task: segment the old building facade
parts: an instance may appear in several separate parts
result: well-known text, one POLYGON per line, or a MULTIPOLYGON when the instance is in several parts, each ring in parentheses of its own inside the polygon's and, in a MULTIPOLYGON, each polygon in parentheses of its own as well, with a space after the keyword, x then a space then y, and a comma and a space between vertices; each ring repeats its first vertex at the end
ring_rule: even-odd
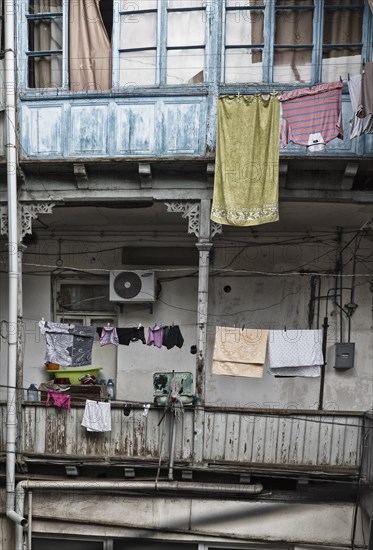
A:
MULTIPOLYGON (((348 84, 372 59, 373 17, 370 0, 107 0, 84 2, 76 0, 23 0, 14 4, 15 114, 16 167, 9 166, 9 105, 2 111, 0 203, 1 222, 0 355, 1 548, 116 550, 232 549, 301 550, 373 548, 372 455, 372 264, 373 134, 351 135, 350 120, 354 113, 348 84), (330 141, 318 152, 293 143, 280 147, 279 173, 280 221, 245 227, 220 225, 210 220, 215 171, 218 97, 277 94, 342 80, 343 137, 330 141), (41 319, 62 323, 129 328, 179 325, 185 343, 170 349, 141 344, 101 346, 95 338, 92 362, 103 379, 115 379, 116 399, 111 402, 111 432, 90 433, 81 425, 85 401, 73 402, 70 410, 45 407, 45 392, 34 403, 26 399, 26 388, 52 379, 44 366, 46 345, 38 324, 41 319), (228 331, 256 329, 291 331, 322 330, 325 363, 318 377, 275 377, 265 370, 263 377, 219 376, 211 372, 216 326, 228 331), (18 340, 14 408, 9 401, 9 342, 15 339, 9 320, 9 180, 17 181, 18 340), (191 373, 193 397, 178 416, 154 399, 154 373, 191 373), (146 299, 125 301, 113 298, 111 274, 130 271, 153 274, 155 283, 146 299), (8 446, 10 416, 16 419, 14 508, 29 524, 21 527, 6 516, 6 462, 14 451, 8 446), (354 344, 353 368, 338 368, 337 344, 354 344)), ((3 1, 2 26, 6 25, 13 2, 3 1)))

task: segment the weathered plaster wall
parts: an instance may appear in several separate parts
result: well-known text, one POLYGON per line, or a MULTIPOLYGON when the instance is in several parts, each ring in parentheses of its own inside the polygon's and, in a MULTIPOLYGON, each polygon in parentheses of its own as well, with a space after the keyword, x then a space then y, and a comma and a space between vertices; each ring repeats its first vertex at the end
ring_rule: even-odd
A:
MULTIPOLYGON (((251 539, 263 541, 287 541, 301 546, 305 544, 332 545, 346 547, 350 544, 354 505, 338 503, 318 504, 248 501, 231 501, 223 499, 179 498, 160 498, 132 496, 122 496, 114 492, 112 495, 94 495, 86 492, 84 498, 77 493, 63 496, 63 492, 56 493, 45 492, 34 495, 34 520, 50 519, 63 522, 89 523, 93 525, 101 525, 104 533, 105 527, 157 529, 166 532, 178 532, 181 538, 194 534, 196 538, 206 536, 228 537, 237 542, 247 542, 251 539), (53 505, 53 518, 50 517, 50 510, 53 505)), ((357 540, 361 539, 358 533, 357 540)))
POLYGON ((146 346, 138 342, 132 343, 128 346, 118 346, 118 370, 117 374, 118 388, 118 393, 123 399, 153 402, 153 372, 170 372, 174 370, 178 372, 192 372, 195 380, 195 355, 190 353, 191 346, 197 344, 196 337, 197 332, 196 321, 197 295, 197 278, 186 278, 162 283, 162 290, 159 300, 154 304, 152 313, 147 306, 137 306, 123 309, 118 322, 120 326, 136 326, 140 321, 145 328, 145 333, 147 337, 147 328, 157 323, 164 325, 179 324, 184 340, 183 348, 175 347, 168 351, 164 346, 160 349, 154 346, 146 346))
MULTIPOLYGON (((329 236, 319 235, 307 242, 298 232, 283 235, 262 234, 260 238, 245 233, 246 239, 230 241, 229 235, 216 239, 211 268, 209 297, 208 346, 206 369, 206 402, 230 406, 318 408, 320 379, 277 379, 267 374, 261 379, 211 375, 211 363, 215 329, 216 325, 263 328, 263 327, 308 329, 308 307, 310 299, 310 272, 332 273, 335 268, 337 242, 332 231, 329 236)), ((137 326, 139 322, 146 328, 156 323, 180 325, 185 341, 183 348, 168 351, 135 343, 117 348, 94 346, 93 364, 102 366, 101 377, 114 377, 117 382, 117 398, 147 402, 153 400, 152 377, 154 372, 178 370, 195 372, 195 356, 190 353, 190 347, 196 344, 197 277, 183 278, 184 272, 158 271, 157 276, 162 280, 162 291, 151 312, 148 305, 130 305, 118 310, 118 326, 137 326), (175 280, 164 280, 176 276, 175 280)), ((313 327, 321 326, 328 307, 328 349, 324 401, 324 406, 333 410, 365 410, 372 407, 372 354, 373 346, 370 278, 363 276, 370 268, 359 261, 356 268, 357 274, 354 299, 358 307, 352 318, 351 340, 356 344, 355 368, 348 371, 336 371, 334 367, 335 343, 348 337, 347 319, 343 317, 341 330, 339 309, 334 304, 332 299, 326 302, 325 295, 333 296, 335 279, 332 275, 322 277, 320 290, 322 297, 319 310, 316 301, 313 327)), ((47 378, 43 367, 45 348, 44 340, 40 338, 37 322, 41 317, 51 318, 52 303, 50 276, 24 274, 24 312, 26 325, 25 386, 32 382, 39 383, 47 378)), ((114 247, 124 240, 113 241, 96 244, 78 241, 69 255, 64 257, 64 266, 86 270, 96 268, 101 275, 122 267, 119 251, 97 254, 97 250, 114 247)), ((52 255, 59 250, 54 239, 28 248, 25 262, 49 265, 51 270, 56 259, 52 255), (52 257, 42 255, 43 251, 51 253, 52 257)), ((7 275, 2 274, 0 313, 2 319, 7 317, 7 275)), ((344 275, 349 276, 352 272, 352 250, 349 246, 344 253, 345 268, 344 275)), ((344 277, 342 306, 350 301, 351 277, 344 277)), ((370 240, 363 238, 359 252, 360 257, 368 255, 370 240)), ((6 365, 6 342, 1 340, 2 365, 6 365)), ((25 271, 35 269, 31 266, 25 266, 25 271)), ((1 374, 3 381, 5 375, 3 366, 1 374)), ((346 244, 352 235, 346 235, 346 244)))
MULTIPOLYGON (((24 356, 24 387, 26 388, 32 383, 39 384, 45 379, 45 375, 43 367, 44 362, 45 344, 44 339, 41 337, 38 325, 38 321, 43 317, 50 318, 51 312, 50 276, 34 275, 24 275, 23 296, 24 330, 25 353, 24 356)), ((3 272, 0 277, 0 319, 8 319, 8 278, 3 272)), ((1 337, 1 357, 0 384, 6 384, 7 375, 6 371, 7 361, 7 344, 5 339, 1 337)), ((1 398, 5 399, 6 395, 5 388, 0 388, 0 392, 1 398)), ((3 325, 1 334, 6 335, 6 325, 3 325)))

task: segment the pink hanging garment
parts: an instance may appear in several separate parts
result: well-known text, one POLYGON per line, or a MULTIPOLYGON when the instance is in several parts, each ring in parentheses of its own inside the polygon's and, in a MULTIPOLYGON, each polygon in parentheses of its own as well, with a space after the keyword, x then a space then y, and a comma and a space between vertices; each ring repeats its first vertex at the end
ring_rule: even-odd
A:
POLYGON ((103 327, 100 336, 100 346, 103 346, 111 344, 117 346, 119 345, 118 336, 117 331, 115 327, 107 326, 109 327, 103 327))
POLYGON ((47 407, 54 405, 54 406, 58 407, 65 408, 69 411, 70 411, 71 405, 71 396, 68 394, 63 393, 63 394, 58 392, 54 390, 48 389, 47 398, 45 405, 47 407))
POLYGON ((163 327, 161 326, 156 325, 153 327, 149 327, 148 332, 147 345, 151 346, 152 345, 156 346, 156 347, 160 348, 162 347, 163 339, 163 327))

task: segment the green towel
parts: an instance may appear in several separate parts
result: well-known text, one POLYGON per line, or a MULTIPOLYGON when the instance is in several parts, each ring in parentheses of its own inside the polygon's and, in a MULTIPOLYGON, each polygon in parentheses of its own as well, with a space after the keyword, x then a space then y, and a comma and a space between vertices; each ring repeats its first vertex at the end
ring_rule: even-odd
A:
POLYGON ((218 123, 215 178, 211 219, 217 223, 238 226, 247 226, 273 222, 279 220, 278 207, 279 141, 280 105, 278 98, 270 95, 265 99, 257 94, 246 96, 223 96, 218 99, 218 123))

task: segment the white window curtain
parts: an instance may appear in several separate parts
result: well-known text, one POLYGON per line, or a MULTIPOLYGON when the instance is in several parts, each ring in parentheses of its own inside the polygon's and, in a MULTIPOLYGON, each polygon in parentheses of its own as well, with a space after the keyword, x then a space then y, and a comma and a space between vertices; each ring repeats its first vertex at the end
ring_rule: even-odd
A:
POLYGON ((109 90, 111 86, 112 48, 101 15, 99 5, 99 0, 70 0, 69 21, 69 45, 70 88, 73 92, 98 90, 96 91, 109 90))

